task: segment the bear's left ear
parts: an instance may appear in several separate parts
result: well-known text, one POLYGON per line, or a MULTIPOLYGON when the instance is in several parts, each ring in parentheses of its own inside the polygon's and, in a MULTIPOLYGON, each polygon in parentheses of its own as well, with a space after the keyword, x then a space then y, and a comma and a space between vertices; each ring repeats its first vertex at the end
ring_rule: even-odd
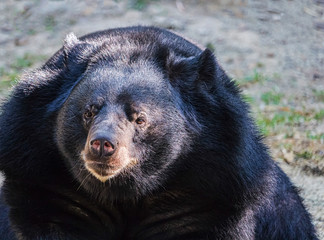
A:
POLYGON ((169 56, 169 60, 167 65, 167 69, 171 84, 181 85, 184 84, 194 86, 202 84, 203 82, 205 86, 210 87, 213 83, 216 76, 216 70, 217 64, 215 58, 213 54, 209 49, 205 49, 200 55, 193 57, 184 58, 178 59, 173 56, 169 56))
POLYGON ((213 81, 216 76, 216 64, 215 58, 212 52, 207 47, 200 55, 198 58, 198 65, 199 79, 197 80, 204 81, 213 81))

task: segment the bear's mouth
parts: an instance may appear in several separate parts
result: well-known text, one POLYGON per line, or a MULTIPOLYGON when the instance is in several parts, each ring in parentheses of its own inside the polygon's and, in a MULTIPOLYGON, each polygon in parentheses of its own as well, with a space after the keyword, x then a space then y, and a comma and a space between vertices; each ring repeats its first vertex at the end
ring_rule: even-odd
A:
POLYGON ((117 154, 113 157, 101 159, 96 159, 92 157, 86 149, 81 152, 81 157, 84 162, 85 168, 95 177, 102 182, 106 182, 107 180, 116 176, 120 173, 135 166, 138 162, 138 160, 129 156, 129 152, 125 147, 121 147, 115 154, 117 154))
POLYGON ((104 182, 118 174, 124 168, 122 167, 111 166, 105 163, 94 161, 85 160, 85 166, 88 171, 99 180, 102 182, 104 182))

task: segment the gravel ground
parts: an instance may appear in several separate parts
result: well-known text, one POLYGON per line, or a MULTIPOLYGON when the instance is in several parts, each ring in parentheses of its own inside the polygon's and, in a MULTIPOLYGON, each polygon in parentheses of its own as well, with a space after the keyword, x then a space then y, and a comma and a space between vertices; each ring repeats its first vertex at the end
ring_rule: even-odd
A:
POLYGON ((271 116, 279 112, 292 111, 303 116, 307 120, 294 123, 286 123, 267 134, 266 140, 275 159, 300 189, 306 205, 312 215, 321 239, 324 239, 324 136, 324 122, 323 118, 324 98, 324 0, 227 0, 151 1, 147 0, 91 1, 8 1, 0 6, 0 75, 2 79, 0 87, 0 96, 6 96, 10 78, 23 70, 38 66, 48 57, 61 47, 63 39, 67 33, 73 32, 78 36, 91 32, 108 28, 135 25, 154 25, 174 30, 205 46, 212 48, 221 64, 231 77, 239 80, 243 89, 243 93, 253 98, 252 105, 252 113, 257 117, 259 113, 271 116), (280 98, 280 104, 265 104, 264 94, 270 91, 277 93, 280 98))

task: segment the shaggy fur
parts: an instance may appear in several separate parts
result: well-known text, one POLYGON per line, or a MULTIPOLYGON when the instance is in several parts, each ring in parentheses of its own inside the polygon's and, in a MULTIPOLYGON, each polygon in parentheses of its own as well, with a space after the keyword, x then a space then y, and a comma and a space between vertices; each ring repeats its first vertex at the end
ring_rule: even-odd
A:
POLYGON ((269 156, 260 136, 248 114, 248 107, 242 100, 235 83, 228 78, 210 51, 202 49, 179 36, 165 30, 151 27, 130 27, 93 33, 77 39, 73 34, 67 36, 64 46, 42 67, 24 76, 2 107, 0 121, 0 170, 5 173, 6 179, 1 191, 0 214, 0 227, 1 239, 82 239, 86 240, 119 239, 240 239, 274 239, 317 239, 310 218, 294 186, 269 156))

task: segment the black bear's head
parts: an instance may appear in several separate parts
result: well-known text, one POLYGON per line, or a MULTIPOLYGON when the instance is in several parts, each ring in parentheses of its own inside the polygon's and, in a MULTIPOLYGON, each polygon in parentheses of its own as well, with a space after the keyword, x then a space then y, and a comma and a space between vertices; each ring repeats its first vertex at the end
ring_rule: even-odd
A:
MULTIPOLYGON (((180 158, 188 153, 192 140, 201 127, 195 116, 194 110, 186 103, 179 88, 188 94, 199 85, 199 81, 204 81, 204 86, 213 79, 214 60, 212 54, 207 50, 198 56, 183 57, 177 56, 166 47, 152 43, 142 46, 130 39, 127 46, 105 42, 88 60, 87 67, 78 80, 68 91, 68 95, 58 110, 56 129, 56 141, 60 151, 67 160, 73 174, 82 184, 89 191, 102 183, 108 182, 111 189, 115 188, 118 193, 122 192, 124 196, 131 195, 135 191, 137 196, 157 188, 173 172, 172 165, 180 158)), ((83 43, 75 39, 72 43, 68 43, 66 65, 73 70, 75 62, 68 60, 77 58, 78 53, 68 53, 83 43)))

